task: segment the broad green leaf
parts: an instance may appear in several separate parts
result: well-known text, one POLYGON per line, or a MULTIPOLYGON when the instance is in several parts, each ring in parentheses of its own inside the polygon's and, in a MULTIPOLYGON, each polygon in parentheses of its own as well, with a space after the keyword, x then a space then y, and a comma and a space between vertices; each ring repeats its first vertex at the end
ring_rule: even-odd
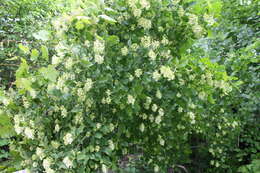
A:
POLYGON ((33 34, 34 37, 39 40, 46 41, 50 39, 50 33, 49 32, 45 30, 42 30, 38 32, 33 34))
POLYGON ((100 18, 104 19, 104 20, 109 22, 112 23, 117 23, 115 22, 117 21, 112 18, 106 15, 99 15, 100 18))
POLYGON ((34 61, 37 60, 37 59, 39 55, 39 54, 38 50, 34 49, 31 51, 31 55, 30 59, 34 61))
POLYGON ((21 89, 23 89, 27 91, 31 91, 32 89, 31 84, 32 84, 30 79, 26 78, 18 78, 16 81, 16 86, 21 89))
POLYGON ((10 119, 1 109, 0 111, 0 137, 3 138, 7 138, 13 136, 15 133, 10 119))
POLYGON ((59 73, 54 67, 55 66, 50 65, 46 68, 47 67, 44 67, 40 69, 39 70, 40 74, 46 79, 50 81, 55 82, 57 77, 58 77, 59 73))
POLYGON ((107 42, 111 45, 115 45, 116 44, 120 42, 118 41, 120 41, 118 36, 112 35, 113 36, 109 36, 106 38, 106 42, 107 42))
POLYGON ((84 23, 80 20, 76 22, 75 26, 77 30, 80 30, 84 28, 84 23))
POLYGON ((20 44, 18 45, 19 49, 23 51, 23 53, 28 54, 30 53, 30 49, 28 47, 23 45, 24 44, 20 44))
POLYGON ((96 138, 101 139, 102 138, 102 134, 101 133, 97 133, 95 136, 96 138))
POLYGON ((16 78, 19 78, 24 77, 28 75, 29 67, 25 59, 22 58, 21 60, 22 62, 16 72, 16 78))
POLYGON ((46 60, 50 59, 49 58, 49 54, 48 49, 46 46, 42 45, 41 47, 42 57, 46 60))

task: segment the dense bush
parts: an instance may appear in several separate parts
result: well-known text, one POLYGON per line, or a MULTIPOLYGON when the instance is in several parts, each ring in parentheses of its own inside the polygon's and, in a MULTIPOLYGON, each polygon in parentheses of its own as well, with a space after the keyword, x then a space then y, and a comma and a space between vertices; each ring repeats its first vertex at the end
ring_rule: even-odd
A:
MULTIPOLYGON (((238 1, 233 0, 229 1, 222 1, 222 11, 221 16, 215 20, 219 24, 214 27, 210 27, 210 33, 207 38, 203 38, 198 40, 195 45, 192 54, 196 53, 203 57, 209 57, 214 62, 225 65, 228 75, 235 77, 241 84, 239 88, 233 90, 233 98, 230 102, 230 106, 233 110, 232 113, 239 119, 241 131, 237 137, 237 144, 235 145, 226 144, 226 150, 230 158, 226 166, 235 173, 240 165, 249 164, 254 159, 259 159, 260 142, 259 133, 259 107, 260 109, 259 100, 260 97, 259 82, 260 73, 259 75, 259 40, 257 37, 260 33, 260 28, 259 17, 256 10, 259 2, 255 1, 251 1, 251 3, 240 4, 238 1)), ((200 160, 205 160, 204 155, 199 155, 200 160)))
MULTIPOLYGON (((18 46, 20 44, 29 44, 33 47, 38 46, 40 42, 35 39, 42 39, 43 37, 44 32, 37 32, 41 27, 48 28, 50 21, 51 17, 63 11, 64 11, 65 7, 58 6, 57 1, 43 0, 5 0, 0 2, 0 70, 0 100, 6 103, 6 99, 3 96, 3 91, 9 88, 14 87, 15 76, 15 72, 18 68, 21 61, 18 57, 21 55, 18 46), (42 35, 39 34, 43 33, 42 35)), ((12 139, 10 138, 15 139, 13 131, 12 124, 6 122, 8 118, 0 109, 0 122, 1 126, 0 135, 0 172, 9 171, 5 168, 7 168, 9 164, 12 168, 15 162, 19 160, 17 157, 13 157, 13 153, 9 149, 8 145, 12 139)), ((8 168, 11 173, 14 169, 8 168)))
POLYGON ((56 30, 53 41, 58 43, 55 48, 55 54, 51 58, 48 54, 48 49, 43 46, 39 50, 20 45, 26 56, 34 57, 43 62, 40 68, 30 67, 26 60, 22 58, 22 62, 16 73, 16 85, 18 91, 9 90, 9 99, 5 100, 5 112, 14 118, 15 129, 19 139, 14 143, 14 147, 19 151, 24 159, 23 166, 34 172, 92 172, 99 169, 105 172, 109 168, 115 170, 119 169, 118 161, 127 154, 139 154, 144 163, 155 172, 166 172, 167 168, 172 167, 177 164, 186 164, 190 162, 191 146, 188 141, 195 136, 200 136, 207 145, 208 152, 212 154, 214 160, 209 160, 213 170, 221 172, 228 157, 222 145, 226 143, 232 143, 238 129, 239 123, 229 107, 232 78, 227 75, 224 67, 212 62, 207 58, 202 58, 187 54, 183 51, 193 40, 204 34, 204 28, 200 26, 198 17, 190 12, 187 4, 165 0, 159 1, 109 1, 104 3, 90 1, 79 4, 82 8, 58 19, 53 23, 56 30))
POLYGON ((59 1, 39 0, 7 1, 0 2, 1 24, 0 29, 1 45, 5 48, 0 50, 1 83, 0 94, 0 172, 13 172, 14 168, 6 168, 6 161, 12 155, 12 160, 7 163, 17 168, 22 167, 35 172, 105 172, 109 169, 119 172, 168 172, 187 169, 191 172, 257 172, 259 168, 259 100, 260 96, 259 89, 259 15, 257 11, 258 1, 216 0, 185 0, 181 1, 161 0, 127 0, 103 1, 97 0, 60 2, 63 6, 58 6, 59 1), (53 20, 53 26, 49 25, 51 17, 65 10, 67 14, 53 20), (12 120, 17 134, 13 139, 12 146, 6 147, 14 133, 11 122, 12 120), (19 164, 18 152, 25 160, 19 164), (3 7, 10 7, 7 11, 3 7))

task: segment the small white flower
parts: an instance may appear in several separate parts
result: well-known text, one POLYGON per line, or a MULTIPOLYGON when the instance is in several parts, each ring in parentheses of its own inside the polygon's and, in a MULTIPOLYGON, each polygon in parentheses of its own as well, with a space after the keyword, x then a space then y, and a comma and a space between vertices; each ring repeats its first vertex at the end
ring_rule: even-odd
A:
POLYGON ((157 111, 158 107, 156 104, 153 104, 152 107, 152 111, 155 112, 157 111))
POLYGON ((152 60, 154 61, 155 60, 157 55, 155 53, 153 50, 150 50, 148 54, 148 55, 151 59, 152 60))
POLYGON ((142 70, 140 69, 136 69, 135 72, 135 76, 139 78, 142 74, 142 70))
POLYGON ((206 98, 206 93, 202 91, 203 92, 200 92, 198 96, 201 100, 205 100, 206 98))
POLYGON ((165 142, 161 137, 159 141, 160 145, 164 146, 165 144, 165 142))
POLYGON ((133 11, 133 15, 136 17, 140 17, 142 12, 140 9, 136 8, 134 8, 133 11))
POLYGON ((128 95, 127 99, 127 103, 130 104, 132 104, 132 106, 135 102, 135 98, 131 95, 128 95))
POLYGON ((100 146, 97 145, 95 148, 95 151, 98 152, 100 151, 100 146))
POLYGON ((167 37, 164 36, 162 42, 161 40, 162 44, 166 45, 169 44, 169 39, 168 41, 167 37))
POLYGON ((157 81, 160 79, 161 75, 156 69, 155 73, 154 71, 152 75, 154 80, 157 81))
POLYGON ((15 125, 14 127, 15 131, 18 135, 22 133, 23 132, 23 128, 18 125, 15 125))
POLYGON ((24 132, 26 137, 30 139, 33 139, 34 137, 34 130, 27 127, 26 127, 24 132))
POLYGON ((214 17, 205 13, 203 17, 204 19, 208 24, 208 25, 212 26, 210 25, 214 25, 215 22, 214 17))
POLYGON ((128 54, 128 48, 126 46, 122 48, 121 51, 122 55, 125 56, 128 54))
POLYGON ((111 91, 108 89, 107 91, 106 89, 106 93, 109 97, 111 95, 111 91))
POLYGON ((156 96, 159 100, 160 99, 162 98, 162 95, 159 89, 158 91, 157 89, 156 96))
POLYGON ((43 160, 43 166, 45 170, 50 169, 50 167, 52 163, 52 159, 48 158, 47 158, 43 160))
POLYGON ((67 111, 65 107, 63 105, 61 108, 61 114, 64 119, 67 115, 67 111))
POLYGON ((68 156, 64 158, 63 161, 63 162, 67 168, 72 168, 73 164, 71 160, 70 160, 68 156))
POLYGON ((144 18, 140 18, 138 21, 138 25, 144 28, 145 29, 150 29, 152 26, 151 20, 146 19, 144 18))
POLYGON ((141 44, 146 48, 148 48, 151 44, 151 38, 149 36, 145 36, 141 38, 141 44))
POLYGON ((164 115, 164 111, 161 107, 159 110, 160 111, 158 111, 160 116, 163 116, 164 115))
POLYGON ((102 64, 104 61, 104 57, 98 54, 96 55, 95 56, 95 62, 98 64, 102 64))
POLYGON ((142 123, 139 128, 141 132, 144 132, 145 127, 146 126, 142 123))
POLYGON ((150 8, 150 4, 149 1, 145 0, 140 0, 140 4, 142 8, 149 9, 150 8))
POLYGON ((65 65, 66 69, 71 69, 73 65, 73 61, 72 58, 68 58, 66 62, 65 61, 65 65))
POLYGON ((169 80, 173 80, 175 77, 174 73, 171 69, 170 67, 166 66, 161 66, 160 71, 163 76, 164 77, 168 79, 169 80))
POLYGON ((57 124, 56 123, 54 131, 57 132, 59 132, 60 128, 61 127, 57 124))
POLYGON ((71 144, 73 142, 73 138, 71 133, 67 133, 63 138, 65 146, 66 145, 71 144))
POLYGON ((182 107, 178 107, 178 111, 179 113, 183 112, 183 108, 182 107))
POLYGON ((178 92, 176 96, 179 98, 181 97, 181 94, 178 92))
POLYGON ((158 124, 160 124, 161 120, 161 116, 159 114, 155 119, 155 123, 158 124))
POLYGON ((115 146, 112 140, 108 140, 109 146, 110 149, 113 150, 115 149, 115 146))
POLYGON ((86 82, 84 86, 84 90, 87 92, 92 88, 93 84, 93 83, 92 79, 88 78, 87 77, 86 82))
POLYGON ((189 112, 187 113, 190 118, 190 119, 194 120, 195 118, 195 116, 193 112, 189 112))
POLYGON ((108 172, 107 169, 106 165, 102 164, 102 173, 107 173, 108 172))
POLYGON ((36 150, 36 155, 42 160, 45 156, 44 152, 42 148, 37 147, 36 150))
POLYGON ((98 54, 102 54, 104 52, 105 46, 104 42, 98 39, 96 41, 95 39, 94 45, 94 49, 93 47, 94 52, 98 54))
POLYGON ((155 173, 159 172, 159 166, 157 165, 154 166, 154 171, 155 173))
POLYGON ((101 123, 97 123, 96 126, 97 129, 100 129, 101 127, 101 123))
POLYGON ((52 169, 50 168, 45 170, 46 172, 47 173, 54 173, 56 172, 52 169))
POLYGON ((133 75, 129 75, 129 81, 133 81, 134 78, 133 75))

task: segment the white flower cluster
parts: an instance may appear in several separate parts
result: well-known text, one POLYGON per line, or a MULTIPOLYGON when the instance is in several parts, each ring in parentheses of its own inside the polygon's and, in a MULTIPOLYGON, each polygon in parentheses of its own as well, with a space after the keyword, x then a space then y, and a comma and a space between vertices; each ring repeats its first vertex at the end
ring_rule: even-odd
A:
POLYGON ((135 71, 135 75, 138 79, 142 74, 142 69, 136 69, 135 71))
POLYGON ((192 112, 188 112, 187 114, 191 121, 191 124, 195 124, 196 120, 195 119, 195 114, 192 112))
POLYGON ((36 149, 36 154, 41 160, 45 157, 44 150, 42 148, 38 147, 36 149))
POLYGON ((151 29, 152 25, 152 24, 151 20, 144 18, 140 18, 138 21, 138 25, 142 27, 144 27, 142 28, 149 30, 147 29, 151 29))
POLYGON ((130 104, 134 105, 135 101, 135 99, 132 95, 128 95, 127 98, 127 103, 130 104))
POLYGON ((148 55, 152 61, 156 60, 157 55, 156 54, 153 50, 150 50, 148 54, 148 55))
POLYGON ((155 70, 152 75, 152 78, 156 81, 158 81, 161 77, 161 75, 158 70, 155 70))
POLYGON ((163 77, 168 79, 169 80, 173 80, 175 78, 174 71, 172 71, 170 67, 166 66, 161 66, 160 71, 163 77))
POLYGON ((161 135, 158 136, 158 140, 160 144, 160 145, 164 146, 165 144, 165 142, 161 135))
POLYGON ((67 133, 63 138, 65 146, 66 145, 68 145, 72 143, 73 141, 73 137, 71 133, 67 133))
POLYGON ((54 173, 54 171, 55 170, 51 169, 51 167, 53 160, 51 158, 47 158, 43 160, 43 166, 46 172, 47 173, 54 173))
POLYGON ((144 132, 145 128, 145 126, 142 122, 139 128, 141 132, 144 132))
POLYGON ((73 163, 68 156, 64 158, 63 161, 63 162, 68 169, 73 167, 73 163))
POLYGON ((203 28, 197 23, 199 23, 198 18, 199 17, 193 14, 189 14, 189 23, 192 27, 192 29, 196 36, 198 37, 202 34, 203 30, 203 28))
POLYGON ((112 140, 108 140, 109 148, 112 150, 116 149, 115 148, 115 146, 112 140))
POLYGON ((86 82, 84 86, 84 90, 87 92, 92 88, 93 84, 93 83, 92 79, 88 78, 87 80, 86 78, 86 82))
POLYGON ((121 51, 122 55, 125 56, 128 54, 128 48, 126 46, 122 48, 121 51))
POLYGON ((34 139, 34 135, 35 131, 32 129, 28 127, 25 127, 24 133, 26 137, 30 139, 34 139))
POLYGON ((104 56, 105 44, 103 40, 96 39, 94 42, 94 44, 93 49, 95 54, 94 58, 96 63, 98 64, 102 64, 104 61, 104 56))
POLYGON ((146 107, 144 108, 148 110, 150 106, 150 105, 152 102, 152 101, 151 97, 146 97, 146 101, 144 105, 146 107))
POLYGON ((209 25, 211 26, 214 25, 215 21, 213 16, 209 15, 206 13, 205 13, 203 17, 204 19, 208 24, 209 25))

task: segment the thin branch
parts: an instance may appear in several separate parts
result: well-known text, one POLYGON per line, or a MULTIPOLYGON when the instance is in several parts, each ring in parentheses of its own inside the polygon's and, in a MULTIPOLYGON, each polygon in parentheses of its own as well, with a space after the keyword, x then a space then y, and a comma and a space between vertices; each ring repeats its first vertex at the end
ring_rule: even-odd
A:
POLYGON ((20 66, 17 64, 0 64, 0 66, 20 66))

